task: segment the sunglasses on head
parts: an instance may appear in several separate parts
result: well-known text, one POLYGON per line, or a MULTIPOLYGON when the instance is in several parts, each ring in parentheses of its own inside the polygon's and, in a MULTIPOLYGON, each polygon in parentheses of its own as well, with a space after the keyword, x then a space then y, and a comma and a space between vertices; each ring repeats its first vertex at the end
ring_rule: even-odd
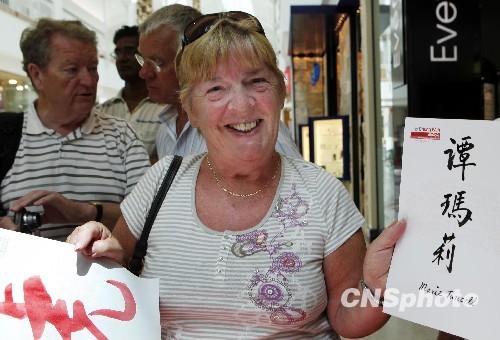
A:
POLYGON ((211 29, 214 24, 221 19, 228 18, 237 21, 247 20, 250 19, 254 21, 257 27, 255 31, 265 36, 264 30, 261 24, 257 18, 247 13, 239 11, 232 11, 228 12, 215 13, 204 15, 194 20, 186 26, 182 40, 182 50, 186 46, 195 41, 202 36, 211 29))

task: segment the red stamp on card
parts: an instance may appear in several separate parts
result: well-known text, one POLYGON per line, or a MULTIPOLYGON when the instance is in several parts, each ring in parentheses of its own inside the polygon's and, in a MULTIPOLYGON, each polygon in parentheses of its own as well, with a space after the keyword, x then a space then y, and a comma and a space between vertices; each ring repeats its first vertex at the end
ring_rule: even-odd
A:
POLYGON ((415 139, 439 140, 440 140, 440 128, 431 128, 417 127, 417 128, 410 132, 410 138, 415 139))

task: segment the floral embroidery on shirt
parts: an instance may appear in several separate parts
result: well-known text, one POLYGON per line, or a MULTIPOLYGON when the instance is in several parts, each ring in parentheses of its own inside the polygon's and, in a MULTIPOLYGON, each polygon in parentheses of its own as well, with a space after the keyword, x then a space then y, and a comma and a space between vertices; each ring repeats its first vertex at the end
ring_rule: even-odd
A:
POLYGON ((247 287, 250 299, 260 308, 271 312, 270 319, 272 323, 285 325, 299 322, 305 319, 307 313, 303 310, 289 305, 292 295, 288 282, 287 276, 297 272, 302 268, 302 261, 296 253, 289 251, 283 251, 284 247, 289 247, 294 244, 286 239, 286 231, 295 228, 301 228, 307 226, 306 216, 310 206, 299 195, 293 183, 290 197, 282 198, 280 197, 271 217, 276 218, 282 226, 282 230, 269 240, 268 230, 259 230, 237 236, 232 248, 232 252, 235 256, 242 257, 250 256, 263 251, 267 252, 272 261, 270 266, 263 274, 257 268, 247 287))

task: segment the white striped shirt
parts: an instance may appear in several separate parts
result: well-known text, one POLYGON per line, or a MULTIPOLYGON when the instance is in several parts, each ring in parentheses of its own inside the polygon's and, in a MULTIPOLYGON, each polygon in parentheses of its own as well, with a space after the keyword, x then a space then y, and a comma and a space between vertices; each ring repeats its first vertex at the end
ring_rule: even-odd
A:
MULTIPOLYGON (((232 231, 218 232, 208 228, 201 223, 196 212, 195 199, 196 180, 204 154, 185 158, 159 211, 148 239, 148 247, 142 276, 160 278, 160 311, 162 338, 203 339, 252 339, 256 338, 283 339, 338 339, 338 335, 332 330, 326 317, 327 293, 322 268, 324 258, 338 248, 361 227, 364 221, 341 182, 317 165, 305 161, 282 156, 282 173, 275 198, 265 218, 253 228, 238 232, 232 231)), ((148 210, 171 161, 171 156, 162 159, 151 168, 121 205, 123 215, 134 237, 139 238, 148 210)))
MULTIPOLYGON (((0 188, 0 200, 6 210, 12 202, 35 190, 55 191, 70 199, 80 202, 98 201, 105 203, 120 203, 150 166, 149 159, 142 143, 128 123, 122 119, 107 115, 93 112, 82 126, 66 136, 62 136, 53 130, 45 127, 40 120, 32 103, 24 115, 23 132, 13 165, 2 182, 0 188)), ((73 229, 57 225, 44 225, 40 228, 41 236, 64 240, 73 229)), ((41 212, 40 208, 32 207, 27 210, 41 212)))
MULTIPOLYGON (((207 151, 206 143, 204 138, 199 130, 191 126, 189 120, 185 125, 179 137, 177 137, 176 127, 177 117, 177 111, 173 106, 167 105, 162 116, 163 123, 158 132, 156 142, 159 159, 167 155, 171 155, 188 156, 203 153, 207 151)), ((294 158, 303 158, 294 142, 288 129, 284 123, 280 121, 278 136, 276 144, 276 151, 294 158)))
POLYGON ((127 120, 136 132, 144 144, 149 155, 152 156, 156 154, 156 138, 158 130, 161 125, 160 114, 164 109, 166 105, 155 103, 148 98, 144 98, 131 113, 128 108, 127 104, 123 98, 123 89, 121 89, 117 96, 108 100, 101 104, 95 106, 95 110, 127 120))

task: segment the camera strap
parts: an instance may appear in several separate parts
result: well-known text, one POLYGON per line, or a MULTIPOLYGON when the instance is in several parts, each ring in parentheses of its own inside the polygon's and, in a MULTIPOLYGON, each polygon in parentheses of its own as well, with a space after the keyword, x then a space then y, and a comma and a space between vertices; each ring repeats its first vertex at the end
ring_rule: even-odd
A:
POLYGON ((153 223, 160 208, 180 166, 183 158, 181 156, 175 155, 173 159, 158 191, 154 199, 151 207, 149 211, 140 237, 136 244, 133 254, 128 264, 128 269, 135 275, 139 276, 143 268, 145 258, 147 251, 147 242, 153 223))

